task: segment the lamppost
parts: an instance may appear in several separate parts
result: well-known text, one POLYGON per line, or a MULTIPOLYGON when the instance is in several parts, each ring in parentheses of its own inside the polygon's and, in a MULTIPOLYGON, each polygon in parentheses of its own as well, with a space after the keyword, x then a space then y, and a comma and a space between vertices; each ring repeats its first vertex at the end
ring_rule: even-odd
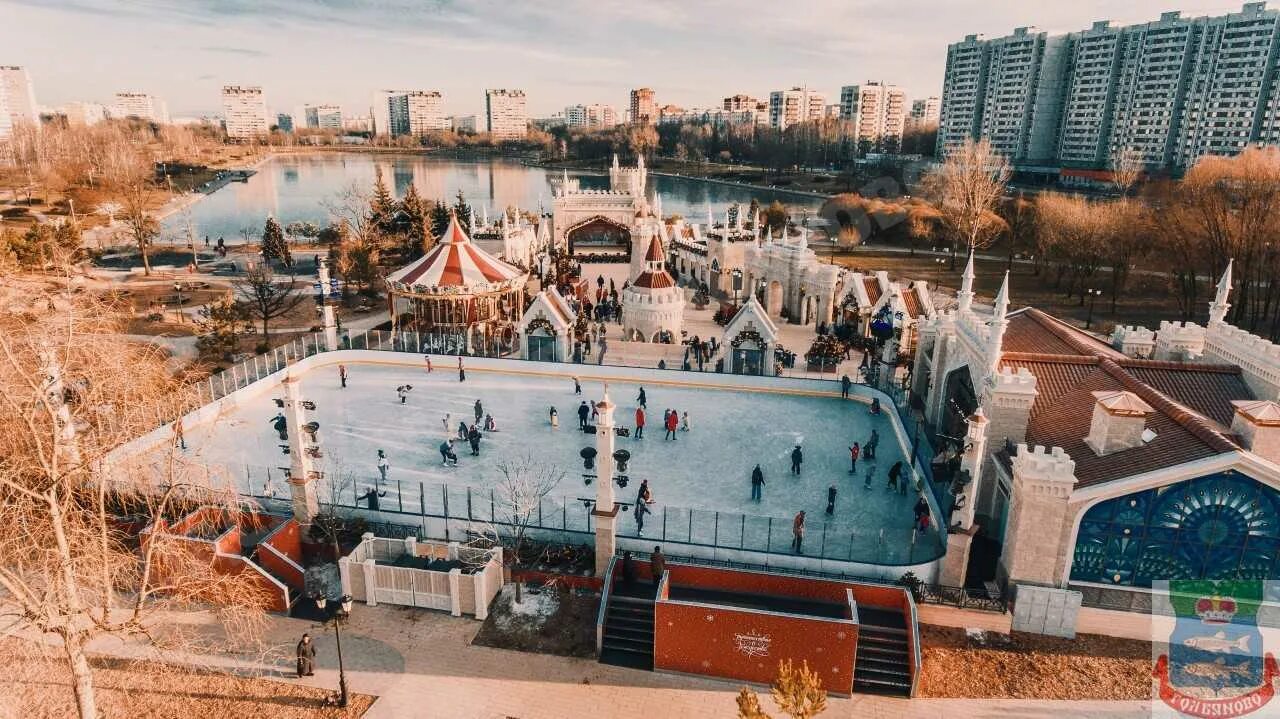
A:
POLYGON ((739 295, 743 285, 743 271, 739 268, 735 268, 731 273, 732 283, 735 301, 734 306, 736 310, 739 305, 739 295))
MULTIPOLYGON (((348 692, 345 675, 341 642, 340 626, 349 616, 353 604, 351 595, 343 595, 337 601, 337 605, 330 615, 326 615, 323 621, 325 625, 332 623, 335 633, 340 676, 339 686, 340 690, 339 707, 348 707, 348 692)), ((317 607, 324 615, 328 602, 327 598, 321 594, 317 594, 313 597, 317 607)))
POLYGON ((1085 290, 1085 292, 1089 299, 1089 303, 1085 329, 1089 329, 1091 324, 1095 305, 1097 297, 1103 295, 1103 290, 1090 288, 1085 290))
POLYGON ((183 311, 183 304, 182 287, 181 282, 175 282, 174 287, 176 295, 176 300, 178 319, 179 323, 182 323, 183 311))

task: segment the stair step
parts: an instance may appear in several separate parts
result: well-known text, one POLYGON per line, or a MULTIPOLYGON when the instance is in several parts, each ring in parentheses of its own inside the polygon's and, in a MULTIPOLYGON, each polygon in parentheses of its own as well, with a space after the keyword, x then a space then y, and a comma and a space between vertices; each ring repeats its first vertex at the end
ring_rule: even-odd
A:
POLYGON ((854 688, 856 692, 896 696, 910 696, 910 685, 904 686, 897 682, 884 681, 873 679, 863 679, 855 678, 854 684, 854 688))
POLYGON ((892 636, 905 637, 907 633, 906 629, 902 628, 877 625, 863 624, 859 626, 859 634, 864 635, 892 636))
POLYGON ((601 652, 599 659, 601 663, 630 668, 649 671, 653 671, 653 663, 652 654, 648 655, 605 647, 601 652))
POLYGON ((604 628, 604 637, 615 636, 642 638, 652 641, 654 634, 653 629, 648 627, 625 626, 614 624, 606 624, 604 628))
POLYGON ((904 686, 910 686, 910 675, 899 671, 887 671, 868 667, 860 665, 855 665, 855 679, 869 680, 876 680, 884 682, 897 683, 904 686))
POLYGON ((899 674, 909 679, 910 675, 910 668, 908 663, 904 659, 900 660, 873 656, 858 656, 856 660, 856 667, 899 674))
POLYGON ((895 660, 905 662, 907 659, 908 653, 905 648, 899 648, 883 646, 877 646, 860 643, 857 650, 856 655, 859 659, 864 657, 877 658, 884 660, 895 660))
POLYGON ((606 616, 605 625, 608 626, 615 623, 626 625, 647 627, 651 629, 654 624, 654 618, 651 616, 645 616, 624 614, 608 613, 606 616))
POLYGON ((864 634, 860 633, 858 639, 860 646, 864 644, 875 646, 892 646, 906 648, 908 639, 904 636, 886 636, 871 634, 864 634))
POLYGON ((609 633, 606 629, 606 633, 603 638, 602 645, 620 649, 625 648, 634 651, 639 651, 651 654, 653 649, 653 637, 632 637, 609 633))
POLYGON ((654 605, 654 598, 640 598, 617 594, 611 595, 611 606, 615 603, 628 604, 643 607, 647 607, 651 609, 654 605))

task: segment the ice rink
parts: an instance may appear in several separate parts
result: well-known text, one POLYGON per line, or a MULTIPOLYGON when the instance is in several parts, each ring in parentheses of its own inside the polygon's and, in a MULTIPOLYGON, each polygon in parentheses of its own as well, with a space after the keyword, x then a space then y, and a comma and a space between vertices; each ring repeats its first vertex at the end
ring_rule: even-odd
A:
MULTIPOLYGON (((648 478, 655 502, 644 536, 651 536, 657 522, 678 517, 680 525, 715 521, 717 543, 770 517, 774 551, 786 551, 792 518, 799 509, 807 512, 811 539, 824 523, 847 544, 880 543, 874 555, 892 563, 905 563, 916 493, 887 491, 887 469, 904 455, 887 415, 871 416, 865 403, 840 399, 836 383, 812 382, 813 390, 831 395, 807 396, 795 392, 682 385, 699 377, 674 371, 645 387, 648 410, 644 438, 618 437, 616 447, 631 450, 629 487, 616 490, 619 501, 633 501, 640 480, 648 478), (849 445, 865 442, 875 428, 881 437, 875 460, 859 459, 857 475, 850 475, 849 445), (667 408, 689 415, 690 431, 677 431, 675 441, 665 440, 661 417, 667 408), (758 462, 766 479, 761 502, 751 501, 750 474, 758 462), (799 444, 804 457, 800 476, 790 474, 790 453, 799 444), (828 487, 838 489, 834 515, 826 516, 828 487), (863 486, 870 471, 871 487, 863 486)), ((301 373, 301 396, 317 404, 308 417, 318 422, 326 481, 348 476, 345 503, 372 486, 378 476, 377 450, 384 450, 390 462, 388 496, 382 507, 418 512, 420 495, 431 508, 442 493, 454 498, 466 486, 485 498, 497 479, 499 461, 529 455, 562 468, 566 475, 554 494, 580 512, 579 497, 594 497, 595 489, 584 484, 580 449, 595 445, 595 437, 578 431, 578 403, 602 397, 600 381, 583 382, 581 396, 575 396, 570 365, 562 378, 468 368, 466 382, 460 382, 453 358, 437 357, 430 375, 424 369, 380 364, 348 363, 348 388, 341 389, 336 366, 301 373), (460 420, 472 424, 476 399, 497 424, 497 431, 484 433, 477 458, 464 441, 455 441, 458 467, 444 467, 437 447, 446 436, 455 436, 460 420), (406 403, 401 405, 395 388, 412 384, 406 403), (547 419, 553 405, 559 413, 558 430, 547 419)), ((212 423, 186 429, 189 453, 207 462, 224 465, 251 492, 262 495, 268 474, 274 479, 267 491, 287 495, 281 468, 289 464, 270 421, 279 411, 273 400, 281 391, 261 394, 212 423)), ((639 384, 610 381, 609 394, 616 406, 615 423, 634 432, 639 384)), ((629 515, 620 521, 620 533, 635 535, 634 519, 629 515)), ((866 558, 866 547, 856 546, 848 554, 866 558)))

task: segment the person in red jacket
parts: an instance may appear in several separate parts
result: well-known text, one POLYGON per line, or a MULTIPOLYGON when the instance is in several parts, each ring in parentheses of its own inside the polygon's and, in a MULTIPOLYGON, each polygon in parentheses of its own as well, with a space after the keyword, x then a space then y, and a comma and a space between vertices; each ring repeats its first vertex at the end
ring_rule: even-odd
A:
POLYGON ((637 407, 635 414, 635 422, 636 426, 635 439, 637 440, 642 439, 645 420, 645 413, 643 407, 637 407))
POLYGON ((856 474, 856 466, 860 453, 860 448, 859 443, 855 442, 849 449, 851 462, 851 468, 849 471, 850 475, 856 474))
POLYGON ((678 412, 674 410, 670 410, 667 415, 665 425, 666 435, 663 439, 677 440, 676 433, 679 426, 679 419, 678 412))

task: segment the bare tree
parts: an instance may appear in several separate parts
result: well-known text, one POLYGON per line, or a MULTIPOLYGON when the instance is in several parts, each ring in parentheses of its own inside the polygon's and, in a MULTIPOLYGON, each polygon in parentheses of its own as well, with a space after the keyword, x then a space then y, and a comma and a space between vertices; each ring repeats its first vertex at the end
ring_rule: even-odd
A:
POLYGON ((151 246, 160 233, 160 224, 150 212, 151 193, 154 189, 154 166, 150 159, 142 153, 127 147, 115 147, 107 159, 105 177, 122 210, 122 218, 140 254, 145 275, 151 275, 150 259, 149 255, 151 246))
POLYGON ((1141 177, 1145 168, 1145 164, 1140 153, 1132 147, 1126 147, 1116 157, 1112 166, 1112 183, 1121 198, 1126 198, 1141 177))
POLYGON ((951 254, 953 269, 957 250, 962 247, 968 252, 986 246, 1001 232, 1005 224, 994 211, 997 203, 1003 195, 1010 173, 1010 168, 1005 158, 994 151, 986 139, 976 142, 969 140, 962 146, 951 151, 941 166, 926 176, 923 181, 926 192, 936 203, 953 238, 951 254))
POLYGON ((121 446, 185 411, 194 398, 166 371, 163 353, 154 346, 121 342, 121 317, 112 306, 57 291, 41 291, 7 299, 0 311, 0 527, 0 586, 7 597, 0 614, 7 620, 6 630, 43 640, 24 645, 31 651, 57 650, 72 674, 75 700, 81 719, 97 717, 93 670, 85 653, 90 641, 109 635, 157 650, 194 647, 190 633, 172 631, 162 618, 166 612, 214 605, 233 637, 259 637, 264 617, 262 592, 248 576, 221 574, 210 561, 163 531, 166 521, 195 505, 213 505, 232 515, 239 511, 234 492, 219 483, 216 472, 186 460, 171 441, 149 450, 123 454, 121 446), (139 550, 125 527, 127 517, 154 532, 139 550))
POLYGON ((265 262, 247 270, 243 276, 235 280, 234 287, 239 300, 246 308, 250 316, 261 323, 262 339, 265 343, 269 338, 269 324, 271 320, 286 315, 306 299, 306 294, 296 290, 291 277, 283 282, 278 281, 269 264, 265 262))
MULTIPOLYGON (((558 466, 541 461, 527 454, 512 459, 504 460, 497 465, 500 477, 495 488, 494 522, 481 528, 474 545, 483 548, 502 546, 504 561, 508 566, 518 564, 526 547, 528 532, 538 514, 542 502, 560 483, 567 474, 558 466)), ((522 602, 521 582, 515 582, 516 603, 522 602)))

